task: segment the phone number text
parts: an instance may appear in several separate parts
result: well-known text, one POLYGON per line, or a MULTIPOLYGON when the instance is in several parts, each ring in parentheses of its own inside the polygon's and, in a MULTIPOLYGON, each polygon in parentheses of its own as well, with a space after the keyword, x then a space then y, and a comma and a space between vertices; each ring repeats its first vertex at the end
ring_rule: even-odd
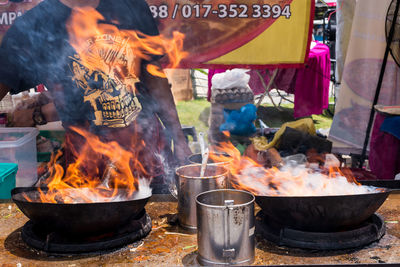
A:
POLYGON ((210 16, 216 16, 221 19, 228 18, 272 18, 276 19, 280 17, 284 17, 288 20, 291 16, 290 5, 285 5, 283 8, 279 5, 260 5, 256 4, 252 5, 240 4, 220 4, 216 6, 209 4, 176 4, 170 8, 168 5, 162 5, 158 6, 154 5, 150 5, 150 10, 154 18, 159 18, 161 19, 170 18, 174 19, 179 16, 187 19, 192 18, 207 18, 210 16))

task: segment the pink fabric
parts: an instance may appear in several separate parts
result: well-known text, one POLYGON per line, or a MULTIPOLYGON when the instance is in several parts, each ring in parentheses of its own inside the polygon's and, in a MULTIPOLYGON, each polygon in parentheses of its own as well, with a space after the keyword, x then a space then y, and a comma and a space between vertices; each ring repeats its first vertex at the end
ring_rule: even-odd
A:
POLYGON ((315 47, 310 50, 309 59, 305 68, 299 69, 297 71, 297 75, 295 88, 294 92, 295 96, 294 117, 302 117, 309 116, 313 114, 320 114, 329 107, 329 96, 330 74, 331 68, 329 47, 321 43, 317 43, 315 47))
MULTIPOLYGON (((288 93, 294 94, 296 80, 297 70, 298 69, 292 68, 288 69, 279 69, 273 84, 272 88, 278 88, 288 93)), ((249 85, 252 89, 256 95, 263 94, 265 90, 257 72, 257 70, 252 70, 250 73, 250 78, 249 85)), ((273 71, 269 70, 259 70, 260 74, 264 77, 265 84, 268 85, 269 80, 272 75, 273 71)))
POLYGON ((385 116, 379 113, 376 116, 371 137, 369 157, 369 161, 371 172, 375 174, 379 179, 394 179, 396 174, 400 173, 400 140, 394 136, 390 134, 380 131, 381 124, 384 122, 385 116))
MULTIPOLYGON (((295 95, 294 117, 302 117, 309 116, 313 114, 320 114, 329 107, 329 96, 330 74, 331 69, 329 48, 324 44, 317 42, 313 49, 310 50, 308 62, 305 68, 297 68, 279 69, 273 87, 295 95)), ((256 70, 250 70, 250 80, 249 85, 256 95, 264 93, 264 88, 257 74, 256 70)), ((210 69, 208 79, 209 86, 208 91, 208 100, 210 99, 211 93, 211 79, 214 74, 224 72, 226 69, 210 69)), ((272 70, 259 70, 264 78, 265 83, 268 84, 269 78, 272 74, 272 70)))

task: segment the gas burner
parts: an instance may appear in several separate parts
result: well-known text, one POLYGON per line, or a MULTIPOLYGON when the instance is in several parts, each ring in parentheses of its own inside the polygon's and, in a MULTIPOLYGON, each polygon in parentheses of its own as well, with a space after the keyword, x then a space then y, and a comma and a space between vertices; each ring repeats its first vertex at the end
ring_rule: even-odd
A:
POLYGON ((255 225, 257 234, 274 243, 280 246, 294 247, 297 248, 323 250, 334 250, 356 248, 364 246, 380 239, 385 233, 386 229, 384 221, 380 215, 374 214, 367 220, 358 227, 354 229, 350 229, 337 232, 329 232, 325 233, 313 232, 307 232, 288 228, 277 225, 271 220, 261 211, 256 216, 256 220, 255 225))
POLYGON ((30 246, 36 249, 50 253, 69 254, 73 254, 95 252, 104 251, 122 247, 146 237, 150 232, 152 228, 152 222, 150 217, 144 210, 140 214, 127 225, 121 228, 116 232, 105 233, 97 236, 85 236, 73 237, 59 233, 46 231, 46 229, 42 229, 39 225, 35 225, 33 222, 29 221, 23 226, 21 235, 23 240, 30 246))

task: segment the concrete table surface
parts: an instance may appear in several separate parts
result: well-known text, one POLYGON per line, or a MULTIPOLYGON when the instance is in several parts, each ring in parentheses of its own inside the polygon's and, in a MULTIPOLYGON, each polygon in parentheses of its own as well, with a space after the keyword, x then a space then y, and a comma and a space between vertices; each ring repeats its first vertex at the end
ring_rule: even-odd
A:
MULTIPOLYGON (((189 266, 196 265, 197 238, 196 234, 185 231, 177 226, 168 224, 177 212, 177 204, 170 196, 161 195, 153 197, 145 207, 153 222, 153 228, 150 234, 144 239, 114 251, 81 255, 51 255, 31 248, 24 243, 21 238, 21 228, 29 219, 11 202, 0 203, 0 266, 66 266, 70 267, 81 266, 189 266)), ((385 218, 387 229, 386 233, 380 241, 359 249, 320 252, 322 251, 297 249, 281 247, 257 237, 255 265, 343 264, 380 263, 400 263, 400 194, 392 193, 377 212, 385 218)))

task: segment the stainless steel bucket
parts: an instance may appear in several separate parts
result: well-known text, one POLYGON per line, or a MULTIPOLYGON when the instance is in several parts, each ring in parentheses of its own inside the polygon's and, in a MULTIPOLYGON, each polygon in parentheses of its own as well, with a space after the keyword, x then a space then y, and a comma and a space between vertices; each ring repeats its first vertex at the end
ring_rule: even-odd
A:
MULTIPOLYGON (((230 170, 230 168, 233 163, 233 158, 227 154, 223 153, 218 153, 212 152, 212 153, 217 156, 213 158, 210 154, 207 164, 212 165, 218 165, 223 166, 230 170)), ((196 153, 198 154, 193 154, 188 157, 189 162, 195 164, 201 164, 202 162, 202 154, 200 153, 196 153)), ((231 175, 229 171, 227 181, 227 189, 233 189, 232 185, 231 184, 231 175)))
POLYGON ((250 264, 254 261, 255 249, 255 240, 254 233, 255 229, 254 208, 255 197, 248 192, 236 190, 215 190, 199 194, 196 199, 197 209, 198 241, 198 260, 201 265, 237 265, 250 264))
POLYGON ((228 170, 226 167, 218 165, 207 165, 206 171, 204 176, 200 178, 200 173, 201 165, 197 164, 190 165, 187 165, 177 168, 176 173, 178 180, 177 196, 178 200, 178 216, 179 224, 184 228, 196 230, 197 229, 196 210, 196 196, 201 193, 210 190, 226 188, 228 174, 228 170))

